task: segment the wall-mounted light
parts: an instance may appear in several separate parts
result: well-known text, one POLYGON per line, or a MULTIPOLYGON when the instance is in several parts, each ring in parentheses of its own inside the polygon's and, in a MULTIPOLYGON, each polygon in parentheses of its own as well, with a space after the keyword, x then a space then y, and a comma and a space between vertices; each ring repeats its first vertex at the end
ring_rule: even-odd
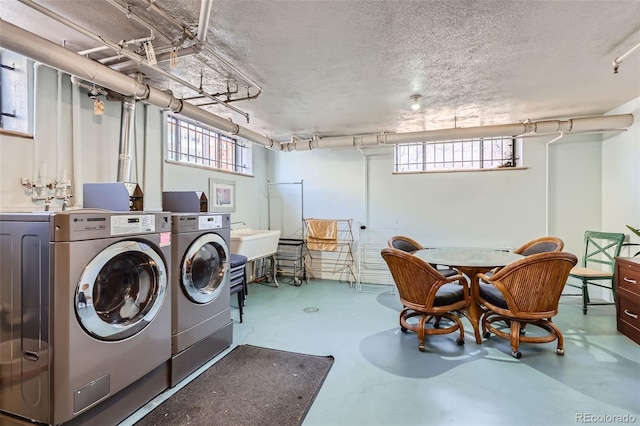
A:
POLYGON ((421 97, 421 95, 417 94, 415 94, 410 96, 410 100, 411 98, 413 102, 410 108, 414 111, 418 111, 420 108, 420 104, 419 100, 421 97))

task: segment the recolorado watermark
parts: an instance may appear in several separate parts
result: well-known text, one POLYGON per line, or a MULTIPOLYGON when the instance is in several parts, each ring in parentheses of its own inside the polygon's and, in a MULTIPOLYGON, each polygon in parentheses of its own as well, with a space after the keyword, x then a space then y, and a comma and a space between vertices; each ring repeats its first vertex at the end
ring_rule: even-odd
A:
POLYGON ((627 413, 627 414, 614 415, 608 414, 580 413, 575 413, 575 419, 576 423, 584 423, 607 424, 632 424, 637 422, 637 418, 635 415, 627 413))

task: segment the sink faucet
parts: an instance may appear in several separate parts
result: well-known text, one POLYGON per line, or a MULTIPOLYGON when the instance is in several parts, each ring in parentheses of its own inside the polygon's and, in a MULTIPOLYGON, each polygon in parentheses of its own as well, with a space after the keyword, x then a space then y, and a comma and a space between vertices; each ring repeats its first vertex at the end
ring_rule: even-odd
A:
POLYGON ((246 223, 243 221, 238 221, 234 222, 231 222, 230 225, 232 226, 236 224, 241 224, 245 226, 246 226, 246 223))

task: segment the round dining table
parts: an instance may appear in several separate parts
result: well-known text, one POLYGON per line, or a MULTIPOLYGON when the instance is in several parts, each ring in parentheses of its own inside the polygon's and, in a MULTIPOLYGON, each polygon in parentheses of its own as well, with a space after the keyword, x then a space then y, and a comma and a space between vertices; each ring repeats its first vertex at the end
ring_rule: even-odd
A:
POLYGON ((479 293, 479 280, 477 276, 480 273, 485 273, 496 267, 502 267, 523 258, 522 255, 507 251, 483 248, 461 247, 448 247, 446 248, 429 248, 416 251, 414 255, 424 261, 431 264, 444 265, 454 268, 463 274, 468 278, 470 287, 470 295, 471 299, 467 317, 470 321, 474 329, 476 343, 482 343, 480 329, 480 317, 482 313, 482 309, 478 303, 479 293))

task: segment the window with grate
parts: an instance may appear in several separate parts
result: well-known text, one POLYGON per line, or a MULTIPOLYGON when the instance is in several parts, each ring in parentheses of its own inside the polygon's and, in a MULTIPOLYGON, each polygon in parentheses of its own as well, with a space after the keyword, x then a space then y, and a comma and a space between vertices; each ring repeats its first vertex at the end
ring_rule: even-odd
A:
POLYGON ((250 142, 231 137, 197 123, 185 120, 169 114, 167 121, 168 148, 167 157, 170 160, 191 164, 204 166, 219 170, 252 175, 252 146, 250 142))
POLYGON ((395 145, 394 160, 394 172, 403 173, 409 173, 449 170, 471 170, 501 168, 512 168, 517 166, 516 148, 520 139, 513 137, 492 137, 488 138, 465 139, 444 141, 401 144, 395 145))
POLYGON ((19 133, 29 137, 33 130, 32 115, 31 110, 33 107, 33 62, 25 57, 21 55, 8 51, 0 49, 0 129, 19 133))

